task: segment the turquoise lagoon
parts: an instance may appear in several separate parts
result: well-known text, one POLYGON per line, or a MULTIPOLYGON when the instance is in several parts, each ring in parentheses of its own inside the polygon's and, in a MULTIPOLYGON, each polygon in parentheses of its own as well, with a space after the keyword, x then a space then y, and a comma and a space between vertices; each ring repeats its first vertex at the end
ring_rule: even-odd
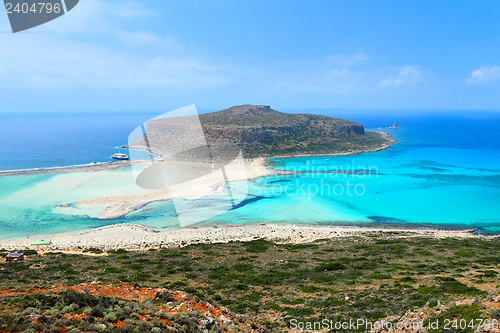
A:
MULTIPOLYGON (((269 160, 269 164, 278 173, 249 181, 249 195, 238 207, 194 226, 215 225, 253 225, 257 223, 345 225, 392 225, 433 226, 441 228, 477 228, 478 232, 500 233, 500 140, 498 134, 500 127, 500 115, 493 113, 411 113, 395 112, 382 116, 367 112, 316 111, 318 113, 360 121, 368 128, 390 132, 399 142, 389 150, 355 155, 307 157, 269 160), (397 130, 388 128, 395 120, 401 125, 397 130)), ((94 173, 57 173, 0 177, 0 239, 31 237, 83 231, 110 224, 137 223, 151 227, 158 231, 179 228, 173 203, 169 201, 152 203, 124 217, 111 220, 97 220, 98 208, 61 209, 59 205, 100 196, 117 195, 137 190, 131 171, 124 168, 119 170, 94 173)), ((114 144, 120 145, 127 134, 125 130, 111 132, 105 141, 108 145, 95 151, 111 150, 114 144)), ((15 162, 18 169, 36 166, 36 161, 29 161, 29 166, 10 157, 8 148, 4 165, 0 164, 0 170, 12 169, 15 162)), ((52 166, 43 151, 44 166, 52 166)), ((139 116, 130 117, 131 129, 139 116)), ((204 198, 204 205, 210 207, 210 198, 204 198)), ((92 161, 83 159, 75 162, 81 164, 92 161)), ((108 119, 105 124, 114 123, 108 119)))

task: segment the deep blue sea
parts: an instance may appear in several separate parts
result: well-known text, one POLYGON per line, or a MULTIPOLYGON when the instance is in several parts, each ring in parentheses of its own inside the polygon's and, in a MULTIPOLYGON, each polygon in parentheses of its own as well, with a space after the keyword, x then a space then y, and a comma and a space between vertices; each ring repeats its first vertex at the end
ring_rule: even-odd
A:
MULTIPOLYGON (((289 112, 303 112, 321 114, 361 122, 368 129, 388 132, 400 141, 390 149, 378 152, 344 156, 301 157, 285 159, 272 159, 269 163, 274 169, 293 172, 250 180, 248 198, 237 208, 200 223, 200 225, 239 225, 263 223, 338 224, 362 225, 373 224, 423 225, 451 228, 477 228, 479 232, 500 232, 500 113, 473 111, 396 111, 282 110, 289 112), (396 121, 400 127, 396 129, 389 128, 396 121)), ((100 220, 81 213, 61 213, 58 205, 94 196, 112 195, 134 179, 129 179, 130 170, 125 169, 111 172, 107 177, 82 175, 77 179, 70 174, 46 174, 0 177, 0 239, 48 235, 85 230, 109 224, 135 222, 161 230, 179 228, 173 204, 169 201, 152 203, 126 217, 110 220, 100 220)), ((13 170, 87 164, 94 162, 106 162, 117 147, 126 143, 129 134, 136 126, 158 114, 137 112, 125 114, 10 115, 2 116, 2 131, 0 135, 0 170, 13 170)))
POLYGON ((128 136, 135 127, 157 115, 156 113, 143 113, 89 113, 73 114, 69 113, 45 114, 1 114, 1 121, 2 129, 0 133, 0 170, 11 170, 81 165, 96 162, 111 162, 111 154, 117 152, 116 147, 127 144, 128 136))

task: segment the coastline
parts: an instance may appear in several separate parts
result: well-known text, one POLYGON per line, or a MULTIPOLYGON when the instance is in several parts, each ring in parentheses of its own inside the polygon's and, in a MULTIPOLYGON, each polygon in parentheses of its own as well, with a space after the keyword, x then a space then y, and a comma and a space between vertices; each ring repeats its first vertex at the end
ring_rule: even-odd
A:
POLYGON ((421 237, 441 239, 450 237, 463 239, 468 238, 497 239, 500 235, 482 235, 474 234, 474 229, 461 229, 455 230, 404 226, 400 227, 360 226, 316 226, 261 224, 250 226, 227 226, 222 228, 214 227, 187 228, 161 232, 155 232, 150 228, 137 224, 122 224, 103 227, 76 234, 65 234, 53 237, 50 245, 38 246, 31 246, 32 239, 23 239, 0 241, 0 248, 10 251, 28 249, 35 249, 41 253, 51 251, 82 252, 87 249, 94 248, 105 250, 123 249, 132 250, 146 250, 150 248, 169 247, 181 247, 198 243, 225 243, 235 241, 250 241, 256 239, 265 239, 270 241, 292 243, 308 243, 320 239, 326 239, 333 240, 341 238, 367 238, 375 236, 394 238, 417 238, 421 237))
MULTIPOLYGON (((34 238, 24 239, 0 240, 0 247, 9 250, 36 249, 42 252, 47 251, 66 251, 81 252, 85 249, 96 248, 107 250, 121 248, 132 250, 142 250, 153 247, 180 247, 195 243, 211 243, 237 241, 247 241, 259 238, 280 242, 305 243, 320 239, 334 239, 344 237, 369 237, 375 235, 383 237, 390 237, 475 238, 496 239, 500 235, 476 235, 469 229, 441 229, 423 226, 391 226, 370 225, 356 226, 320 225, 316 226, 294 225, 260 224, 253 226, 196 227, 157 232, 148 227, 137 224, 120 224, 106 226, 79 233, 68 233, 45 238, 52 238, 52 244, 47 246, 30 246, 34 238)), ((104 211, 103 219, 112 218, 116 216, 123 216, 152 202, 160 200, 167 200, 172 197, 168 191, 158 191, 143 195, 140 201, 137 196, 130 196, 123 203, 123 197, 104 197, 85 200, 74 204, 81 205, 108 205, 104 211)), ((48 173, 97 172, 117 169, 131 165, 131 161, 113 161, 97 165, 31 170, 23 170, 8 172, 0 172, 0 176, 48 173)), ((246 160, 245 164, 254 164, 248 169, 252 170, 246 179, 262 177, 275 172, 266 166, 270 159, 299 157, 299 155, 287 155, 280 157, 274 157, 246 160)), ((390 134, 385 132, 377 132, 389 142, 372 150, 356 151, 334 154, 318 154, 300 155, 305 157, 320 156, 337 156, 379 151, 391 148, 398 140, 392 139, 390 134)), ((200 194, 197 189, 187 190, 195 197, 200 194)), ((205 186, 214 187, 214 182, 206 182, 205 186)), ((151 162, 145 159, 144 164, 151 162)))

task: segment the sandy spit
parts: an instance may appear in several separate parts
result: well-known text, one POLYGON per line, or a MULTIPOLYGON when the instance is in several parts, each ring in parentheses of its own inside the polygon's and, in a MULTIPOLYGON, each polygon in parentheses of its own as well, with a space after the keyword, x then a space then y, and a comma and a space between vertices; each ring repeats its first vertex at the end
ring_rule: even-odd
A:
MULTIPOLYGON (((176 197, 181 197, 191 199, 196 199, 211 195, 217 195, 222 181, 221 174, 215 173, 203 175, 203 166, 207 165, 200 163, 178 162, 174 162, 174 166, 181 169, 169 176, 172 177, 185 177, 189 167, 194 180, 185 182, 179 181, 182 184, 163 190, 155 191, 147 194, 139 195, 132 195, 100 197, 76 202, 74 205, 79 206, 102 206, 107 207, 99 214, 98 218, 103 219, 111 219, 127 215, 129 213, 139 209, 152 202, 163 201, 176 197)), ((243 163, 231 163, 225 166, 226 176, 232 181, 239 181, 252 179, 272 174, 273 171, 265 166, 266 161, 263 157, 257 159, 244 161, 243 163)))

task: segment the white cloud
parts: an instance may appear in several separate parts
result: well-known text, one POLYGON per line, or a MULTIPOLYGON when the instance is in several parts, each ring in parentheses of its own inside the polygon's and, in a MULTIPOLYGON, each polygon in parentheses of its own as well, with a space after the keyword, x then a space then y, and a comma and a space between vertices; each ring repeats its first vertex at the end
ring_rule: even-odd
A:
POLYGON ((329 56, 315 62, 297 62, 282 64, 275 77, 279 76, 279 80, 275 81, 274 88, 281 93, 307 93, 349 95, 380 93, 380 88, 397 87, 408 87, 415 90, 427 85, 433 78, 433 72, 415 65, 409 65, 400 67, 354 66, 370 60, 370 56, 363 54, 357 54, 347 55, 338 54, 334 56, 329 56))
POLYGON ((135 20, 150 14, 143 10, 140 3, 127 2, 118 12, 111 4, 100 0, 86 0, 80 2, 74 10, 40 28, 57 32, 46 34, 8 34, 0 35, 0 43, 7 46, 0 53, 0 87, 4 88, 53 90, 58 88, 63 90, 87 88, 98 89, 137 89, 150 88, 154 89, 173 88, 193 89, 213 87, 225 83, 231 75, 225 70, 203 58, 189 53, 186 46, 169 36, 161 36, 149 31, 136 31, 124 28, 123 20, 135 20), (86 42, 87 38, 93 42, 86 42))
POLYGON ((414 85, 422 81, 422 72, 418 66, 407 65, 399 68, 397 73, 390 76, 390 77, 386 78, 379 82, 379 86, 382 87, 394 86, 397 87, 405 85, 414 85))
POLYGON ((226 81, 224 77, 219 74, 213 66, 206 64, 204 60, 174 56, 168 54, 158 54, 147 57, 118 51, 104 46, 96 46, 81 42, 69 41, 63 41, 53 38, 45 38, 41 41, 31 34, 9 42, 9 51, 0 53, 0 61, 3 65, 0 80, 0 84, 3 88, 62 89, 87 87, 88 88, 126 89, 159 88, 171 87, 193 89, 218 85, 226 81))
POLYGON ((500 78, 500 67, 496 66, 482 66, 478 69, 473 71, 470 76, 464 83, 466 85, 476 85, 490 83, 495 81, 500 78))

